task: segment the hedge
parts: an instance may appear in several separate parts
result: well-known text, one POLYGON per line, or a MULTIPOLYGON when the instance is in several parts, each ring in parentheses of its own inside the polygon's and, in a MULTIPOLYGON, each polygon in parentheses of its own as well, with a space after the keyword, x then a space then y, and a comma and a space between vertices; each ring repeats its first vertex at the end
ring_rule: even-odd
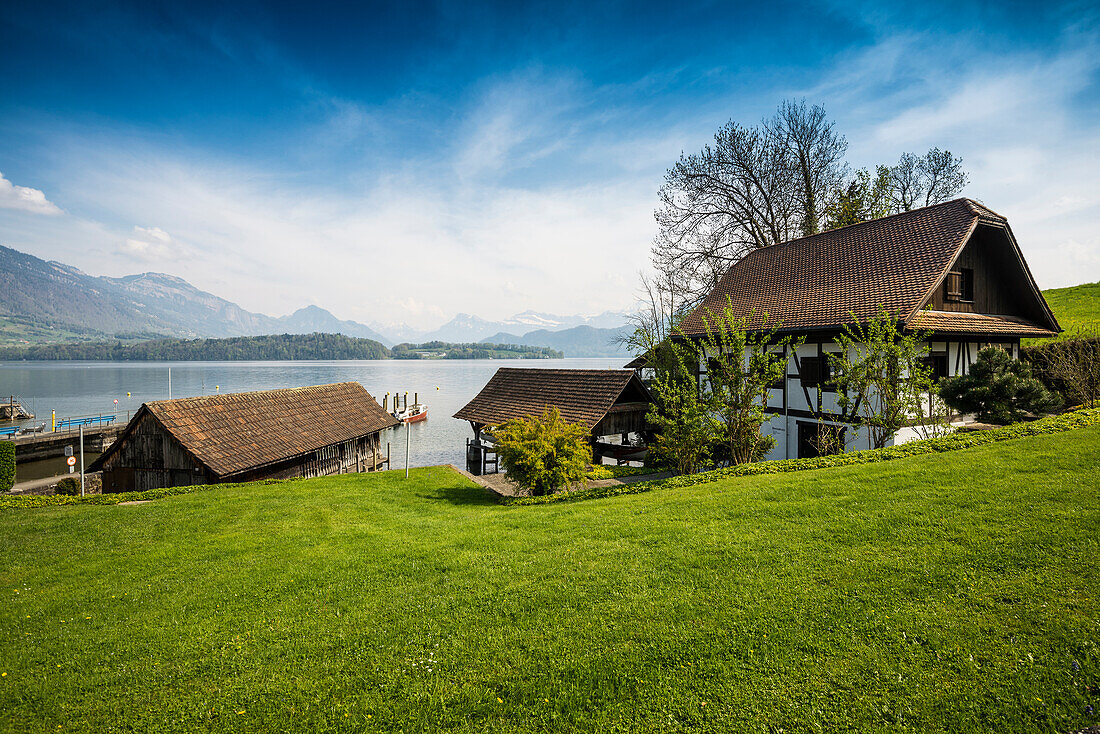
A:
POLYGON ((10 441, 0 441, 0 492, 5 492, 11 489, 15 481, 16 472, 15 451, 15 444, 10 441))
POLYGON ((1029 436, 1056 433, 1100 424, 1100 408, 1078 410, 1037 420, 984 431, 956 432, 943 437, 913 441, 896 446, 813 458, 766 461, 744 464, 701 473, 673 477, 668 479, 605 487, 596 487, 538 497, 513 498, 505 501, 508 505, 531 505, 578 501, 645 492, 651 490, 684 487, 716 481, 727 478, 780 473, 881 462, 914 456, 954 451, 996 442, 1029 436))
MULTIPOLYGON (((139 491, 78 496, 54 495, 10 495, 0 496, 0 510, 82 504, 89 505, 114 505, 122 502, 152 500, 210 490, 243 486, 243 484, 219 484, 215 485, 196 485, 139 491)), ((301 481, 295 478, 284 480, 264 480, 245 484, 264 485, 301 481)))

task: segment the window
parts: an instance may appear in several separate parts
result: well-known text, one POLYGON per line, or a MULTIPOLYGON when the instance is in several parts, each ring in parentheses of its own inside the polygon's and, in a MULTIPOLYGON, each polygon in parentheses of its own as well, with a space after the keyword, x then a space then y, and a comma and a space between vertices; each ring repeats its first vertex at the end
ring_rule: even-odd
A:
POLYGON ((931 370, 931 376, 934 381, 938 381, 949 376, 949 365, 947 353, 932 353, 923 358, 924 365, 931 370))
POLYGON ((949 272, 945 284, 945 291, 944 295, 945 301, 952 302, 973 302, 973 270, 968 268, 962 268, 958 270, 949 272))
POLYGON ((835 391, 835 385, 830 382, 831 372, 827 356, 823 358, 815 356, 813 357, 803 357, 799 359, 800 377, 802 385, 807 388, 820 388, 825 391, 835 391))

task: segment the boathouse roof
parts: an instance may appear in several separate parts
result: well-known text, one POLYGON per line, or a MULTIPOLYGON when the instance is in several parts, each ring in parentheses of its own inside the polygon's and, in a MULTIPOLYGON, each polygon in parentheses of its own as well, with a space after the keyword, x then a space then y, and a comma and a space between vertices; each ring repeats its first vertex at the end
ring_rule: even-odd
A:
POLYGON ((398 424, 358 382, 346 382, 322 385, 241 393, 233 393, 148 402, 143 405, 114 444, 91 466, 94 472, 117 447, 125 446, 127 435, 146 412, 199 461, 216 474, 223 477, 311 452, 323 447, 363 437, 398 424))
POLYGON ((500 368, 474 399, 456 413, 453 417, 483 425, 496 425, 511 419, 541 415, 549 406, 556 406, 566 422, 583 424, 590 430, 594 429, 608 414, 618 410, 645 410, 652 397, 633 370, 546 369, 500 368))
POLYGON ((784 332, 839 329, 857 319, 864 321, 874 317, 882 306, 899 317, 909 329, 932 329, 939 333, 1001 334, 1017 336, 1049 336, 1061 330, 1033 278, 1005 218, 972 199, 962 198, 754 250, 730 267, 714 289, 680 326, 687 336, 705 334, 707 310, 718 315, 730 304, 736 317, 746 319, 748 329, 773 328, 778 322, 784 332), (977 239, 992 276, 1005 282, 1016 313, 965 313, 958 310, 932 310, 932 304, 967 244, 977 239))

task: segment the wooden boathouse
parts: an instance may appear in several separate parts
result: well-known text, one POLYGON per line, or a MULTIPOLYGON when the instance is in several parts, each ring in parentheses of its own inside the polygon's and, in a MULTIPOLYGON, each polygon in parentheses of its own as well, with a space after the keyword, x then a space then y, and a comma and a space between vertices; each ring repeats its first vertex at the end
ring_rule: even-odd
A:
POLYGON ((398 424, 359 383, 348 382, 306 387, 156 401, 143 404, 112 446, 91 465, 90 471, 103 471, 103 492, 137 491, 176 486, 319 476, 377 470, 388 460, 381 448, 381 431, 398 424))
POLYGON ((620 461, 639 460, 645 451, 646 417, 653 397, 633 370, 540 369, 500 368, 475 398, 457 412, 453 417, 470 422, 474 437, 467 444, 467 466, 472 470, 483 471, 486 458, 494 464, 491 437, 485 430, 512 419, 539 416, 550 406, 557 407, 566 422, 584 424, 589 430, 595 460, 605 455, 620 461), (618 442, 606 440, 614 436, 618 442))

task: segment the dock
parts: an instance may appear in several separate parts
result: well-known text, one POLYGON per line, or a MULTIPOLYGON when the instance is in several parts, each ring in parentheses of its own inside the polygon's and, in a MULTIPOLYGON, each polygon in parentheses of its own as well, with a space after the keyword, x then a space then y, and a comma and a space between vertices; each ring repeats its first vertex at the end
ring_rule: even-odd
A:
MULTIPOLYGON (((80 427, 75 426, 51 432, 33 433, 6 438, 15 444, 16 459, 17 463, 27 461, 56 458, 65 455, 65 447, 72 446, 74 451, 79 449, 80 427)), ((84 450, 89 453, 100 453, 112 444, 125 427, 124 423, 101 424, 84 426, 84 450)))

